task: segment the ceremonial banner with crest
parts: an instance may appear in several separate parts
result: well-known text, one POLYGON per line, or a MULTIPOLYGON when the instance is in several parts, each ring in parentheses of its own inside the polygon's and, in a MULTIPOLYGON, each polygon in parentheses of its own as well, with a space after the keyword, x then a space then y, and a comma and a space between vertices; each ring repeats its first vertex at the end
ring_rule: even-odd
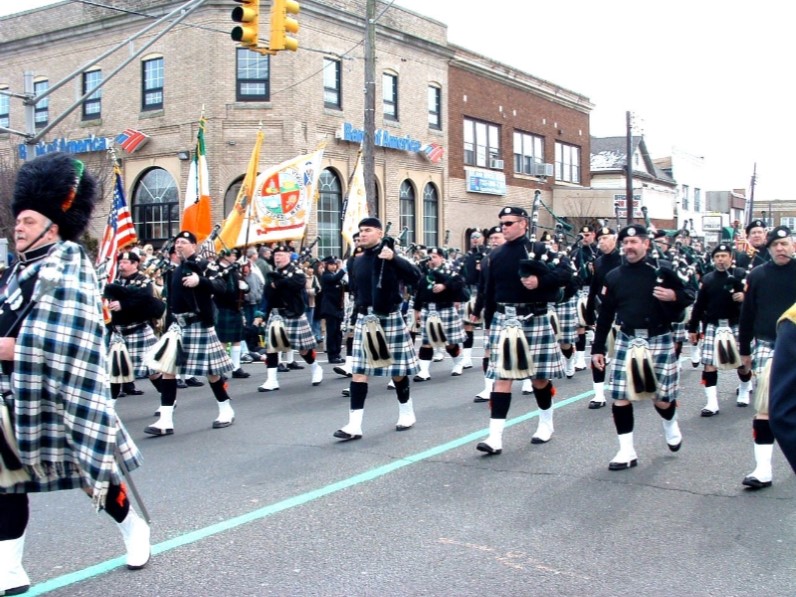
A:
POLYGON ((263 172, 257 177, 252 194, 251 203, 247 206, 242 201, 237 203, 228 217, 220 237, 229 248, 250 245, 300 239, 304 237, 314 202, 324 149, 322 148, 312 153, 300 156, 282 163, 263 172))

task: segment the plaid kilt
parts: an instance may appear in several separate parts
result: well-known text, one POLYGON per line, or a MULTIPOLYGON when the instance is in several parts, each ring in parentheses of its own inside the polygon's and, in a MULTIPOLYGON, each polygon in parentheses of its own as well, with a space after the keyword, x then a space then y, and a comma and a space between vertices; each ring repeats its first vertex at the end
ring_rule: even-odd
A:
MULTIPOLYGON (((715 356, 714 351, 715 334, 718 327, 717 324, 707 323, 701 345, 701 363, 704 365, 718 366, 718 363, 714 363, 715 356)), ((737 344, 739 330, 738 325, 730 325, 737 344)))
POLYGON ((188 377, 194 376, 223 375, 230 373, 234 370, 234 366, 224 347, 219 340, 214 327, 205 325, 198 321, 181 328, 182 338, 182 345, 185 352, 185 363, 178 367, 178 374, 188 377))
MULTIPOLYGON (((446 338, 446 345, 462 344, 466 338, 460 311, 454 307, 447 307, 449 308, 436 309, 437 314, 439 315, 446 338)), ((429 307, 425 307, 421 310, 420 329, 422 332, 422 345, 431 345, 430 339, 427 335, 426 324, 428 316, 430 311, 429 307)))
MULTIPOLYGON (((551 325, 547 313, 543 315, 531 317, 521 322, 535 368, 534 379, 544 379, 563 378, 564 372, 563 357, 551 325)), ((495 380, 499 379, 497 372, 501 353, 499 340, 506 314, 495 312, 490 328, 489 343, 490 348, 489 365, 485 378, 495 380)))
POLYGON ((215 326, 217 335, 220 342, 225 343, 233 343, 240 342, 243 338, 244 325, 243 324, 243 313, 237 310, 222 308, 216 308, 215 326))
POLYGON ((686 320, 682 322, 674 322, 671 324, 672 328, 672 341, 677 342, 686 343, 688 340, 688 336, 686 320))
MULTIPOLYGON (((678 398, 679 388, 679 369, 674 350, 672 334, 668 332, 648 339, 648 343, 658 383, 658 391, 655 401, 672 402, 678 398)), ((622 400, 627 399, 627 376, 626 371, 628 351, 633 337, 626 334, 620 330, 617 335, 615 346, 615 357, 612 364, 608 383, 606 388, 607 396, 613 400, 622 400)))
POLYGON ((417 356, 402 315, 399 310, 391 313, 386 317, 379 317, 394 362, 391 366, 384 368, 374 368, 368 367, 363 346, 364 327, 363 322, 366 316, 361 315, 357 318, 354 333, 352 350, 353 356, 352 373, 370 376, 387 377, 397 377, 416 374, 418 370, 417 356))
POLYGON ((577 332, 578 324, 577 309, 578 297, 576 294, 567 301, 560 303, 551 303, 558 317, 561 335, 560 343, 564 344, 574 344, 577 340, 577 332))
MULTIPOLYGON (((295 318, 282 317, 285 330, 292 350, 302 351, 314 348, 317 344, 315 338, 305 314, 295 318)), ((273 312, 267 320, 266 331, 270 325, 273 312)), ((266 344, 269 339, 266 338, 266 344)))
MULTIPOLYGON (((135 369, 134 374, 136 378, 144 378, 155 372, 145 365, 145 356, 149 349, 158 341, 150 325, 146 324, 144 327, 128 335, 122 334, 123 339, 129 353, 132 362, 135 369)), ((120 332, 126 326, 120 326, 120 332)))

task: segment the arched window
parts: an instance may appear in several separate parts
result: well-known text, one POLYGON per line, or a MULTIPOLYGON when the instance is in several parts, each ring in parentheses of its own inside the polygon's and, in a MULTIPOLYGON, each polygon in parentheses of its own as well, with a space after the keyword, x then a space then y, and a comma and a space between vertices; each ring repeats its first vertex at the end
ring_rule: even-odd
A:
POLYGON ((135 185, 133 193, 132 212, 138 236, 142 243, 160 244, 173 237, 179 232, 180 219, 179 200, 179 194, 174 178, 165 170, 161 168, 151 168, 143 173, 135 185))
POLYGON ((342 188, 339 176, 333 171, 327 168, 320 175, 318 184, 319 192, 317 215, 317 232, 320 239, 317 246, 318 256, 323 257, 329 255, 341 256, 342 241, 340 232, 341 226, 342 194, 342 188))
POLYGON ((244 175, 242 175, 231 183, 226 192, 224 198, 222 219, 226 218, 227 216, 232 210, 235 204, 236 200, 244 179, 244 175))
POLYGON ((416 194, 415 189, 409 180, 404 180, 401 184, 400 188, 399 223, 399 230, 395 232, 396 235, 401 233, 405 227, 408 228, 408 232, 406 242, 407 246, 415 242, 416 202, 416 194))
POLYGON ((438 230, 439 224, 438 205, 439 207, 438 192, 436 186, 431 183, 426 183, 423 194, 423 216, 424 244, 427 246, 439 246, 439 237, 438 230))

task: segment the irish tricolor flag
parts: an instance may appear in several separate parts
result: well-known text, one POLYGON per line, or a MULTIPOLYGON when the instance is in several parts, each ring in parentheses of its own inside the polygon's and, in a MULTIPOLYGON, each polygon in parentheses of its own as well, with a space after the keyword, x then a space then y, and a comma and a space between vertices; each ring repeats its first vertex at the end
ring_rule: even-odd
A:
POLYGON ((206 157, 204 134, 206 124, 206 120, 203 116, 199 122, 196 147, 190 166, 185 197, 185 206, 182 219, 181 229, 191 231, 197 238, 199 244, 208 237, 212 230, 212 215, 208 171, 206 157))

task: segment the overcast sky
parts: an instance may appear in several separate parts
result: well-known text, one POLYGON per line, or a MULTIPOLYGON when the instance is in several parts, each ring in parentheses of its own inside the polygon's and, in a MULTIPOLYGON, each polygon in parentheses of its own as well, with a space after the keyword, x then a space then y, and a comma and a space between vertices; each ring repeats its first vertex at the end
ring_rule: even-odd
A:
MULTIPOLYGON (((586 0, 548 2, 461 0, 394 0, 398 4, 448 25, 448 40, 589 97, 595 108, 591 115, 591 133, 597 137, 625 135, 625 112, 634 112, 653 157, 667 156, 673 147, 706 158, 708 190, 748 189, 755 163, 757 167, 756 201, 796 198, 791 184, 796 121, 789 101, 795 89, 792 64, 796 45, 786 4, 772 0, 708 2, 696 0, 671 0, 661 3, 615 0, 609 4, 586 0)), ((0 15, 48 4, 54 0, 3 0, 0 4, 0 15)))

